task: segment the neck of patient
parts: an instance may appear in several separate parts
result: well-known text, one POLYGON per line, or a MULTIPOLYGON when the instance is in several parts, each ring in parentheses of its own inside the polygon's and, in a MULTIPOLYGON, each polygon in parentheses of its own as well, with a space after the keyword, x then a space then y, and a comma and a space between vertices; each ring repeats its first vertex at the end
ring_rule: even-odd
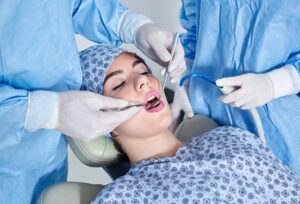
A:
POLYGON ((167 130, 164 131, 160 133, 160 134, 142 138, 124 137, 119 142, 127 155, 132 165, 139 162, 143 160, 159 157, 170 157, 175 155, 178 148, 182 146, 182 143, 175 137, 171 131, 167 130))

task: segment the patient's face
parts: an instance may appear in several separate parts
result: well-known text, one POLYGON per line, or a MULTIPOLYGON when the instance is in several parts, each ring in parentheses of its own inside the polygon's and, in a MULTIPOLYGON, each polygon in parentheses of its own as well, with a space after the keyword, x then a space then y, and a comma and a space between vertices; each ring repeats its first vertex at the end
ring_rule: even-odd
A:
POLYGON ((127 53, 123 53, 117 57, 111 65, 106 75, 103 91, 103 95, 113 97, 113 98, 124 99, 134 103, 147 103, 152 105, 147 105, 143 108, 134 116, 116 128, 114 132, 118 135, 125 135, 131 137, 145 137, 155 135, 168 128, 172 120, 171 113, 160 83, 159 80, 152 75, 148 73, 145 64, 136 57, 127 53))

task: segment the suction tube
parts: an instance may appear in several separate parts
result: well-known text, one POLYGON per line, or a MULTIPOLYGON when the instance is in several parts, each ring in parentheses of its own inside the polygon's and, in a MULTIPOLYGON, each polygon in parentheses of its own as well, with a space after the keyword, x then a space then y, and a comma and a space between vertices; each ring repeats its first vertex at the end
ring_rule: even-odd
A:
MULTIPOLYGON (((192 72, 188 73, 182 77, 179 83, 180 88, 181 87, 183 86, 185 81, 190 79, 193 78, 200 78, 218 87, 222 93, 224 94, 228 94, 235 90, 233 87, 219 87, 216 85, 215 81, 204 75, 198 72, 192 72)), ((265 136, 261 120, 256 108, 252 108, 248 110, 250 113, 255 124, 256 128, 257 134, 264 143, 266 142, 265 136)), ((234 126, 233 125, 232 115, 230 109, 229 110, 229 105, 225 104, 225 107, 229 121, 230 125, 234 126)))

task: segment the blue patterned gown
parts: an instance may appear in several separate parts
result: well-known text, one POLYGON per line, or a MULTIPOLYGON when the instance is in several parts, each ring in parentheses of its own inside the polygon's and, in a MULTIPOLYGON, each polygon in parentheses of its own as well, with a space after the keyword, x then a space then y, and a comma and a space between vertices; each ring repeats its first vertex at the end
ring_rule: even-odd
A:
POLYGON ((110 204, 129 203, 137 204, 142 203, 157 203, 161 204, 170 203, 176 204, 181 203, 185 204, 190 203, 194 204, 201 203, 300 203, 300 178, 298 177, 278 160, 270 150, 261 143, 259 139, 249 132, 233 127, 220 127, 209 132, 201 136, 194 137, 190 143, 178 149, 175 156, 163 158, 155 158, 143 161, 133 166, 125 176, 119 178, 104 188, 97 196, 92 204, 101 203, 110 204))

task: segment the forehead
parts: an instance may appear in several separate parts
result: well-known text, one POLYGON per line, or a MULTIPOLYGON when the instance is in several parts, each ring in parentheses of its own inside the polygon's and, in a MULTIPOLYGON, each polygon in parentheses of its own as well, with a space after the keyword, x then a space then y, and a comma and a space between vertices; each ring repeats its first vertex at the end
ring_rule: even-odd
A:
POLYGON ((127 53, 122 53, 116 58, 110 66, 108 72, 107 70, 107 74, 108 74, 117 70, 123 69, 132 68, 133 62, 137 60, 137 58, 131 54, 127 53))

